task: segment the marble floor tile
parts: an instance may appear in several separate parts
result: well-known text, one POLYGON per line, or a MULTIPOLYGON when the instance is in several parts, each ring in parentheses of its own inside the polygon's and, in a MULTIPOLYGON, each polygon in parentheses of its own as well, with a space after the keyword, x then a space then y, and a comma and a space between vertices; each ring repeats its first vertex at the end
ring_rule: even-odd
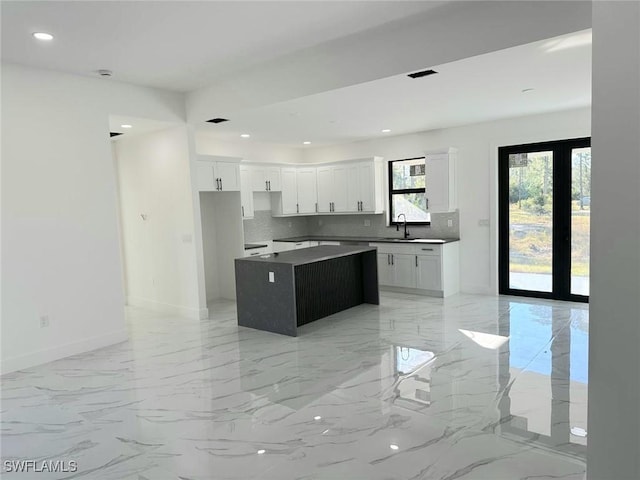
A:
POLYGON ((445 299, 383 292, 380 306, 362 305, 301 327, 296 338, 236 326, 235 302, 211 303, 209 319, 200 322, 133 308, 127 310, 130 338, 127 342, 0 377, 1 460, 77 461, 76 473, 3 473, 3 478, 67 478, 143 480, 188 479, 395 479, 476 480, 561 478, 583 480, 585 471, 587 392, 588 309, 585 305, 512 297, 458 295, 445 299))

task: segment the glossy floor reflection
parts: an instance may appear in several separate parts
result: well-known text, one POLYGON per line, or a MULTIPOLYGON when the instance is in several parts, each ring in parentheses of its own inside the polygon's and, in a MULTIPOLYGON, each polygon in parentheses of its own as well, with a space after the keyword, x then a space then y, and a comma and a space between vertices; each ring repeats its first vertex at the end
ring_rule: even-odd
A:
POLYGON ((79 468, 75 474, 7 474, 5 478, 168 479, 510 479, 583 479, 585 470, 588 311, 586 305, 514 298, 459 295, 446 300, 384 293, 379 306, 363 305, 302 327, 297 339, 236 326, 234 303, 211 304, 211 319, 200 322, 164 316, 137 309, 129 310, 130 342, 2 377, 2 459, 76 460, 79 468))

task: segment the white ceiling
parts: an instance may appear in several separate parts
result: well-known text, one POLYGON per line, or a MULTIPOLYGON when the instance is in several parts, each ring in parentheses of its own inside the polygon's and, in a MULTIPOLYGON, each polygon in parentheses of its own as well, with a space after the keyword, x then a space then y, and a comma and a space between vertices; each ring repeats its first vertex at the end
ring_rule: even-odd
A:
POLYGON ((94 75, 97 69, 113 69, 115 80, 179 91, 187 91, 210 84, 215 78, 306 48, 416 14, 438 6, 441 2, 415 1, 301 1, 295 2, 247 1, 1 1, 2 30, 2 60, 82 75, 94 75), (38 30, 54 34, 55 38, 51 43, 38 42, 30 35, 38 30))
POLYGON ((234 114, 228 123, 203 126, 207 133, 217 138, 236 141, 256 141, 301 147, 303 141, 311 141, 313 146, 341 143, 382 136, 381 129, 391 129, 391 135, 436 129, 485 121, 583 107, 591 104, 591 30, 572 34, 490 53, 446 64, 432 66, 439 74, 418 79, 410 79, 404 74, 234 114), (240 139, 241 133, 250 133, 251 139, 240 139), (526 88, 535 88, 530 93, 521 93, 526 88))

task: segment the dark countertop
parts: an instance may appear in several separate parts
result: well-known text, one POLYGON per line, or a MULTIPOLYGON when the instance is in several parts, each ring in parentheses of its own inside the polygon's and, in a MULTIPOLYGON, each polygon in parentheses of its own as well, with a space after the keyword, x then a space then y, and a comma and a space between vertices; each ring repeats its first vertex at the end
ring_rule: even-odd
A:
POLYGON ((244 245, 244 249, 247 250, 261 248, 267 247, 269 245, 265 244, 257 244, 247 243, 245 244, 244 245))
POLYGON ((417 238, 411 237, 405 240, 400 237, 394 238, 387 238, 368 236, 356 237, 358 236, 304 236, 284 238, 275 239, 272 241, 287 242, 318 241, 370 242, 368 243, 429 243, 438 244, 449 243, 459 241, 459 238, 445 238, 437 239, 417 238))
POLYGON ((347 246, 326 245, 277 253, 236 259, 236 262, 241 261, 267 263, 289 264, 294 266, 323 261, 335 258, 362 253, 371 251, 375 252, 376 248, 365 246, 347 246))

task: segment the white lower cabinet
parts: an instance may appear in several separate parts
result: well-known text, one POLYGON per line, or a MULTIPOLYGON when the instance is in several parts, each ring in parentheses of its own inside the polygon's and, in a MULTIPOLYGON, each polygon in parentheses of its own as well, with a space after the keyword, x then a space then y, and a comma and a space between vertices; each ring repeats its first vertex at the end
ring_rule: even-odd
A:
POLYGON ((459 250, 458 241, 445 244, 414 244, 410 243, 402 244, 371 243, 371 246, 377 247, 378 271, 379 286, 383 289, 403 291, 445 297, 457 293, 459 289, 459 265, 458 254, 459 250))
POLYGON ((438 291, 442 290, 441 273, 441 258, 438 256, 416 255, 416 288, 421 289, 438 291))
POLYGON ((415 255, 409 254, 392 254, 391 258, 394 276, 393 280, 395 286, 402 288, 415 288, 416 282, 416 276, 415 255))

